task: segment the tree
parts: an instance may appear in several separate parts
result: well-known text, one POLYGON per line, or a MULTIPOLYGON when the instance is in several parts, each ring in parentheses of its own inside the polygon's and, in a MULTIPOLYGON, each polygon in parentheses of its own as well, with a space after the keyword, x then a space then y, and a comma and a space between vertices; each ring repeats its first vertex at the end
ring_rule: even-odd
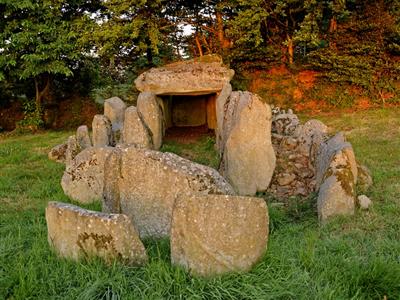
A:
POLYGON ((133 62, 144 55, 147 59, 147 65, 154 65, 154 59, 159 53, 159 49, 168 45, 168 41, 161 41, 164 37, 169 35, 174 29, 174 24, 169 21, 165 14, 165 0, 110 0, 108 1, 101 1, 104 9, 97 14, 93 16, 94 21, 92 30, 87 32, 87 39, 93 42, 98 54, 106 60, 112 67, 124 61, 133 62))
POLYGON ((0 0, 0 9, 3 14, 0 24, 0 56, 0 79, 11 78, 17 80, 32 80, 35 88, 35 101, 36 111, 40 114, 43 102, 51 100, 51 89, 52 79, 54 75, 72 76, 75 63, 83 56, 82 48, 78 45, 79 28, 77 18, 85 12, 76 8, 80 4, 90 4, 90 1, 46 0, 25 0, 21 1, 7 0, 0 0))

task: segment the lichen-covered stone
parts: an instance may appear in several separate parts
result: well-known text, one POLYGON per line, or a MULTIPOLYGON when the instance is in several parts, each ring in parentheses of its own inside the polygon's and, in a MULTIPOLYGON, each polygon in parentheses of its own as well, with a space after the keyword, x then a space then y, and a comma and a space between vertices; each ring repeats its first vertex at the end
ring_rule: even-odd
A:
POLYGON ((158 95, 198 95, 215 93, 220 91, 226 83, 230 81, 234 75, 234 71, 224 66, 221 59, 215 56, 211 57, 207 57, 197 58, 193 60, 182 61, 157 68, 153 68, 141 74, 135 81, 136 88, 142 92, 151 92, 158 95))
POLYGON ((96 256, 100 257, 110 264, 114 260, 118 260, 130 265, 142 265, 146 263, 148 259, 145 249, 138 236, 137 232, 133 226, 130 219, 126 216, 121 214, 109 214, 86 210, 70 204, 55 202, 49 202, 46 211, 46 217, 48 232, 48 239, 49 243, 54 249, 59 256, 75 260, 96 256))
POLYGON ((68 146, 68 143, 64 143, 62 144, 56 145, 56 146, 52 148, 48 154, 48 158, 51 160, 61 163, 65 163, 66 161, 66 154, 68 146))
POLYGON ((323 222, 331 217, 339 215, 349 215, 354 214, 355 202, 355 187, 357 180, 357 168, 353 150, 350 143, 346 142, 343 133, 339 133, 321 145, 317 160, 317 171, 316 178, 319 189, 317 205, 319 220, 323 222))
POLYGON ((75 135, 71 136, 70 135, 67 141, 67 147, 65 155, 66 158, 65 161, 66 166, 68 167, 76 156, 81 152, 81 149, 78 143, 75 135))
POLYGON ((144 124, 144 123, 140 117, 135 106, 129 106, 125 111, 125 117, 123 129, 122 134, 122 139, 124 144, 134 144, 140 147, 151 149, 153 148, 152 142, 149 134, 148 130, 144 124))
POLYGON ((83 126, 78 127, 76 134, 76 139, 78 144, 81 149, 82 150, 83 150, 92 146, 92 143, 89 134, 88 127, 85 125, 81 125, 83 126))
POLYGON ((111 124, 110 120, 105 116, 103 115, 95 115, 92 122, 92 127, 93 135, 92 133, 93 142, 93 146, 96 147, 103 147, 112 145, 113 141, 113 136, 111 124))
POLYGON ((149 92, 143 92, 139 94, 137 101, 137 111, 140 117, 144 124, 148 129, 154 149, 157 150, 161 147, 164 129, 163 128, 163 115, 161 105, 162 100, 153 93, 149 92))
POLYGON ((264 200, 259 198, 219 195, 209 195, 205 196, 181 196, 177 201, 174 208, 171 232, 171 259, 173 264, 181 266, 188 270, 194 275, 209 276, 222 274, 234 271, 249 271, 253 265, 259 261, 266 251, 268 236, 268 211, 264 200))
POLYGON ((113 134, 112 137, 113 141, 112 144, 116 144, 120 142, 121 131, 123 127, 124 121, 125 110, 127 106, 119 97, 114 97, 107 99, 104 103, 104 115, 110 120, 113 134))
POLYGON ((271 110, 269 106, 261 101, 257 95, 246 92, 232 92, 228 103, 224 121, 222 141, 223 153, 220 171, 223 175, 231 184, 239 195, 254 195, 259 191, 265 191, 269 185, 275 168, 276 158, 271 141, 271 110))
MULTIPOLYGON (((150 150, 140 149, 132 146, 121 150, 119 186, 119 196, 111 195, 111 199, 103 199, 108 208, 119 206, 112 203, 113 199, 119 200, 121 212, 131 217, 141 236, 162 237, 169 235, 173 205, 179 195, 233 194, 233 189, 216 170, 190 161, 171 153, 164 153, 150 150)), ((105 176, 106 181, 115 177, 105 176)), ((106 182, 105 187, 113 184, 106 182)), ((114 157, 115 161, 117 164, 118 158, 114 157)))
POLYGON ((113 151, 113 147, 92 147, 84 150, 78 154, 66 168, 62 178, 61 183, 64 193, 76 201, 83 203, 89 203, 97 200, 101 200, 104 186, 104 167, 107 156, 113 151))

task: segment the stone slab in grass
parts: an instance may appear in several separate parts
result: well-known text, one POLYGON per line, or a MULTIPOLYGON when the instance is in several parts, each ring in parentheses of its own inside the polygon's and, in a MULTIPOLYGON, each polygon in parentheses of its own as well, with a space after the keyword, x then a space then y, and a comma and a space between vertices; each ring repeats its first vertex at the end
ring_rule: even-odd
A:
POLYGON ((265 201, 259 198, 223 195, 200 196, 180 197, 175 203, 171 228, 171 257, 172 263, 183 267, 195 275, 210 276, 236 271, 249 271, 262 257, 266 251, 268 236, 268 225, 269 221, 267 207, 265 201))
POLYGON ((137 233, 130 220, 126 215, 120 214, 110 214, 86 210, 74 205, 57 202, 49 202, 46 211, 46 218, 48 230, 48 239, 49 243, 55 250, 59 256, 76 260, 86 257, 98 256, 102 258, 107 262, 118 260, 130 265, 142 265, 146 263, 148 259, 145 249, 137 233))

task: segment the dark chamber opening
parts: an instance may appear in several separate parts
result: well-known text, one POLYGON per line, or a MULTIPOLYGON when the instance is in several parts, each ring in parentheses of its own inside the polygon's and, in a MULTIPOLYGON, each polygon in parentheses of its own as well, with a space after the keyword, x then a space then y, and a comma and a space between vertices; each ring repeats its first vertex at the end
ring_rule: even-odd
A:
POLYGON ((216 129, 216 94, 208 94, 206 95, 173 95, 161 96, 162 100, 163 100, 162 105, 166 130, 164 139, 169 140, 193 140, 205 135, 214 135, 214 129, 216 129))

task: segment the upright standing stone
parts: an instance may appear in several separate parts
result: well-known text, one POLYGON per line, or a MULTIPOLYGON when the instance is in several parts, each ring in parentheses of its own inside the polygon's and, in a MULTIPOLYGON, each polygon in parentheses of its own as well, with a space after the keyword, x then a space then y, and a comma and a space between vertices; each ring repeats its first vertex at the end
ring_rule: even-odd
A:
POLYGON ((349 215, 354 214, 355 202, 355 187, 357 180, 357 167, 352 147, 350 143, 346 142, 343 133, 340 133, 330 139, 325 143, 321 145, 316 164, 317 173, 316 174, 317 186, 319 190, 317 202, 318 215, 321 222, 325 222, 328 218, 339 215, 349 215))
POLYGON ((55 250, 59 256, 76 260, 86 257, 97 256, 103 258, 106 262, 110 263, 114 260, 119 260, 127 264, 134 265, 142 265, 146 263, 148 259, 145 249, 137 233, 130 220, 127 216, 119 214, 109 214, 86 210, 70 204, 55 202, 49 202, 46 211, 46 218, 48 230, 48 239, 49 243, 55 250))
POLYGON ((221 167, 221 171, 223 175, 232 185, 238 194, 243 195, 255 195, 257 191, 265 191, 269 185, 275 168, 276 158, 271 141, 271 110, 269 106, 261 101, 258 96, 247 92, 232 92, 231 97, 236 102, 232 105, 228 104, 228 108, 224 123, 224 136, 222 140, 222 145, 224 147, 221 167))
POLYGON ((104 183, 104 167, 107 156, 113 151, 113 147, 92 147, 84 150, 77 155, 70 165, 68 165, 63 175, 61 182, 62 187, 65 194, 74 200, 83 203, 89 203, 102 198, 104 183))
POLYGON ((139 231, 141 237, 164 237, 169 235, 170 231, 171 217, 174 203, 178 196, 183 195, 232 194, 234 190, 217 171, 209 167, 198 164, 182 158, 174 154, 142 149, 132 146, 122 150, 120 161, 115 157, 110 158, 110 166, 116 169, 115 165, 120 164, 119 182, 118 184, 119 190, 115 189, 114 176, 105 176, 105 185, 108 189, 108 199, 103 200, 107 209, 120 206, 120 211, 132 218, 134 224, 139 231), (112 203, 119 200, 119 203, 112 203))
POLYGON ((105 99, 104 106, 104 115, 110 120, 112 127, 113 136, 113 140, 112 144, 116 144, 120 142, 120 138, 122 129, 123 127, 125 110, 127 106, 126 105, 120 98, 116 97, 113 97, 106 100, 105 99))
POLYGON ((121 172, 121 166, 122 152, 121 148, 117 147, 112 150, 112 151, 108 156, 105 161, 104 172, 104 182, 102 202, 102 211, 109 213, 121 213, 120 194, 119 187, 119 183, 121 172))
POLYGON ((151 135, 153 145, 155 150, 157 150, 161 147, 162 143, 163 131, 163 116, 160 102, 163 101, 153 93, 149 92, 143 92, 139 94, 137 101, 137 110, 139 115, 149 130, 151 135))
POLYGON ((66 156, 65 163, 67 167, 71 164, 75 157, 80 153, 81 149, 82 148, 80 148, 75 135, 74 136, 70 136, 67 141, 67 149, 65 155, 66 156))
POLYGON ((247 271, 262 258, 266 250, 268 237, 268 212, 264 199, 256 198, 221 195, 208 195, 206 196, 182 196, 177 200, 174 208, 171 232, 171 259, 173 264, 179 265, 189 270, 192 274, 204 276, 216 275, 234 271, 247 271))
POLYGON ((99 147, 110 146, 112 143, 112 132, 111 123, 109 119, 105 116, 103 115, 95 115, 93 119, 92 125, 93 137, 93 146, 95 147, 99 147))
POLYGON ((129 106, 125 111, 125 119, 123 129, 122 139, 124 144, 134 144, 140 147, 148 149, 152 149, 152 142, 149 134, 147 129, 139 115, 135 106, 129 106))
POLYGON ((219 151, 221 154, 223 151, 223 147, 222 143, 223 135, 223 127, 225 115, 225 106, 232 92, 232 88, 231 84, 227 83, 226 83, 219 94, 216 99, 216 116, 217 120, 216 139, 216 144, 219 151))
POLYGON ((76 136, 77 142, 81 149, 83 150, 92 146, 92 145, 89 134, 88 127, 85 125, 83 125, 77 128, 76 136))

